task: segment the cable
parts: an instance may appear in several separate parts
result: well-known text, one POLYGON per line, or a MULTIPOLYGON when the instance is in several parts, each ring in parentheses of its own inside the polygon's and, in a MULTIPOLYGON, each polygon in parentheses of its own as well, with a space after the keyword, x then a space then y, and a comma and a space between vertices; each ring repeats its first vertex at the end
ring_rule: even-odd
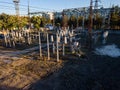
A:
MULTIPOLYGON (((2 10, 8 9, 9 10, 10 9, 15 10, 12 8, 16 8, 14 7, 14 3, 12 3, 4 1, 0 1, 1 4, 7 4, 5 5, 0 5, 3 9, 4 6, 4 9, 2 10), (10 6, 5 6, 8 5, 10 6)), ((43 11, 44 10, 50 10, 54 11, 56 10, 45 8, 36 7, 32 6, 29 6, 30 7, 30 11, 38 12, 42 10, 43 11)), ((20 10, 24 11, 26 11, 28 14, 27 9, 28 11, 28 5, 19 4, 20 6, 19 5, 20 9, 20 10), (25 9, 25 7, 26 7, 26 8, 25 9)), ((22 11, 20 11, 20 12, 21 12, 22 11)), ((46 11, 46 12, 47 12, 48 11, 46 11)))
MULTIPOLYGON (((8 7, 9 9, 12 8, 16 8, 12 6, 1 5, 0 4, 0 8, 2 6, 2 9, 4 7, 8 7)), ((20 8, 20 10, 28 10, 25 8, 20 8)))
MULTIPOLYGON (((39 9, 50 10, 54 11, 54 9, 42 8, 33 6, 29 6, 30 8, 39 9)), ((13 3, 6 2, 0 1, 0 3, 11 4, 13 5, 13 3)), ((28 5, 19 4, 19 5, 24 7, 28 7, 28 5)))

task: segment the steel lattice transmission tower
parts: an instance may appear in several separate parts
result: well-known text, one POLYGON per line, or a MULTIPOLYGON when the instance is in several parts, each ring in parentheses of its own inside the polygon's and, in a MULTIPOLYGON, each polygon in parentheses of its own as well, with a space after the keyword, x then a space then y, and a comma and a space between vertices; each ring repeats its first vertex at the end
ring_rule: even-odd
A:
POLYGON ((13 0, 13 1, 15 4, 16 15, 19 16, 19 4, 20 0, 13 0))
POLYGON ((98 13, 98 7, 99 7, 98 3, 102 1, 98 0, 95 0, 95 6, 94 7, 95 13, 98 13))
POLYGON ((95 0, 95 4, 94 9, 98 9, 98 0, 95 0))

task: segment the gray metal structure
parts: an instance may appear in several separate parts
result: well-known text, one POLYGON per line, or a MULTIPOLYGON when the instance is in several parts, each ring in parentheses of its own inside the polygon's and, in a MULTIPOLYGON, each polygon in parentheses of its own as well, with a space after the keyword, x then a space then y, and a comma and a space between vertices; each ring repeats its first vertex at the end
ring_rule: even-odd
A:
POLYGON ((19 4, 20 0, 13 0, 13 1, 15 5, 16 15, 19 16, 19 4))

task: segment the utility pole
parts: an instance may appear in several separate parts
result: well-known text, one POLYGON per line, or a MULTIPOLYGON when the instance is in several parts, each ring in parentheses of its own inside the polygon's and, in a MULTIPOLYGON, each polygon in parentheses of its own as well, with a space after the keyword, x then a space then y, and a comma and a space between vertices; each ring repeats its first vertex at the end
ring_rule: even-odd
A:
POLYGON ((93 4, 93 0, 91 0, 90 3, 90 9, 89 22, 88 35, 89 42, 88 40, 89 44, 88 42, 89 50, 93 49, 92 48, 92 32, 93 20, 93 9, 92 11, 93 4))
POLYGON ((63 25, 63 30, 65 30, 65 28, 66 28, 68 24, 67 21, 68 19, 66 15, 64 10, 63 9, 62 16, 62 25, 63 23, 62 27, 63 25))
POLYGON ((95 0, 95 4, 94 9, 96 14, 98 11, 98 0, 95 0))
POLYGON ((41 35, 40 31, 38 34, 39 34, 39 46, 40 56, 41 59, 42 55, 42 50, 41 45, 42 47, 41 42, 41 37, 40 33, 41 35))
POLYGON ((31 25, 30 18, 30 11, 29 4, 29 0, 28 1, 28 17, 29 29, 31 29, 31 25))
POLYGON ((29 6, 29 0, 28 1, 28 17, 30 15, 29 6))
POLYGON ((59 62, 59 50, 58 37, 58 33, 56 33, 56 43, 57 55, 57 62, 59 62))
POLYGON ((77 12, 77 29, 79 26, 79 12, 77 12))
POLYGON ((84 26, 85 20, 85 8, 83 8, 83 15, 82 26, 83 31, 84 30, 84 26))
POLYGON ((98 9, 99 5, 97 4, 101 1, 99 0, 95 0, 94 12, 95 14, 95 21, 98 14, 98 9))
POLYGON ((62 27, 65 28, 65 23, 64 19, 65 15, 63 10, 62 15, 62 27))
POLYGON ((48 60, 50 60, 50 55, 49 44, 49 36, 47 32, 47 48, 48 60))

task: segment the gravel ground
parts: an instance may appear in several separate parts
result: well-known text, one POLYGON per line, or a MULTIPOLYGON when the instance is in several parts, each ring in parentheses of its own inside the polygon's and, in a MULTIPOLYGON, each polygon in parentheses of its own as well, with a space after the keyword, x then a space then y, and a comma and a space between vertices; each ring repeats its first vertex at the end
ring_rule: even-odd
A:
MULTIPOLYGON (((31 85, 27 90, 120 90, 120 57, 114 58, 107 56, 96 55, 94 52, 87 52, 88 59, 86 59, 80 58, 75 60, 73 59, 66 60, 66 62, 62 68, 52 75, 47 78, 38 81, 32 84, 31 85)), ((115 33, 116 34, 109 34, 107 41, 107 43, 102 46, 107 45, 116 44, 120 49, 120 35, 115 33)), ((99 45, 95 47, 100 47, 100 45, 99 45)))
MULTIPOLYGON (((120 90, 120 57, 114 58, 107 56, 96 55, 93 51, 91 52, 86 52, 87 56, 87 59, 83 58, 77 58, 73 59, 72 56, 69 56, 68 59, 65 60, 64 63, 60 69, 44 78, 40 79, 26 87, 27 88, 21 89, 24 90, 120 90)), ((115 33, 116 34, 111 34, 108 36, 107 43, 103 45, 109 45, 113 44, 117 45, 120 50, 120 35, 115 33)), ((13 88, 14 87, 7 87, 10 89, 0 88, 0 90, 18 90, 17 85, 13 88)), ((98 46, 94 46, 96 47, 100 47, 100 43, 98 46)))

